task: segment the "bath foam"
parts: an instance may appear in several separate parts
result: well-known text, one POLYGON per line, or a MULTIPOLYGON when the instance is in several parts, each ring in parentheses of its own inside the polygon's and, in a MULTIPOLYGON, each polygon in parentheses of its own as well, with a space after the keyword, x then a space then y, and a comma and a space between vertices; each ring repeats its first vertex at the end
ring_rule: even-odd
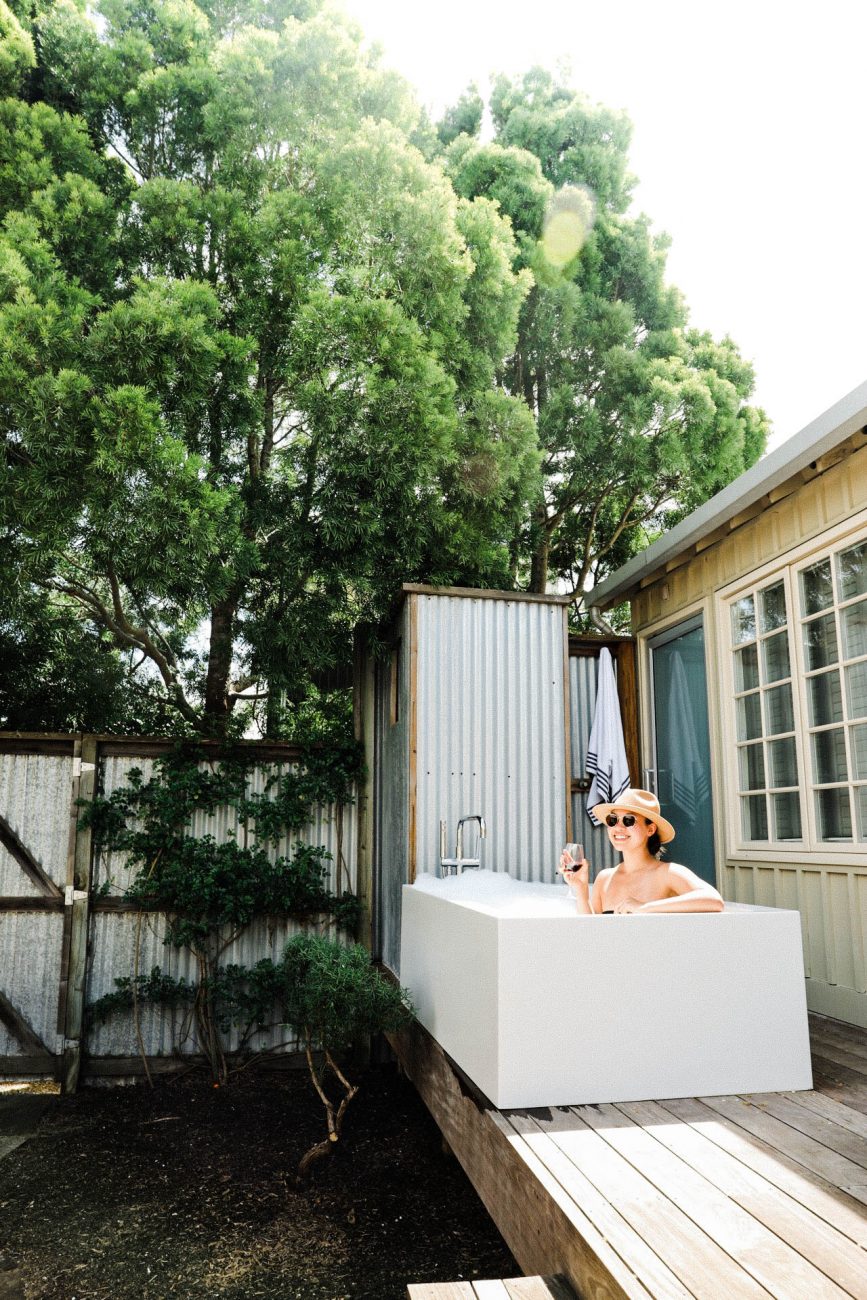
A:
POLYGON ((442 878, 426 873, 419 874, 412 888, 472 907, 489 915, 507 917, 552 917, 575 916, 576 908, 565 883, 553 884, 519 881, 504 872, 471 869, 460 875, 442 878))

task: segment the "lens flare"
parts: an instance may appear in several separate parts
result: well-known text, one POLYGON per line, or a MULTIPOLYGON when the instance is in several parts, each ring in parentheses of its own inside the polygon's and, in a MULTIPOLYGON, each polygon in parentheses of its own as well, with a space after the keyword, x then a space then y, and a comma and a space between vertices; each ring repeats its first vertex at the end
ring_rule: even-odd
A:
POLYGON ((592 230, 596 213, 596 200, 591 190, 584 186, 567 185, 558 190, 549 203, 545 216, 541 244, 547 262, 561 270, 578 254, 592 230))

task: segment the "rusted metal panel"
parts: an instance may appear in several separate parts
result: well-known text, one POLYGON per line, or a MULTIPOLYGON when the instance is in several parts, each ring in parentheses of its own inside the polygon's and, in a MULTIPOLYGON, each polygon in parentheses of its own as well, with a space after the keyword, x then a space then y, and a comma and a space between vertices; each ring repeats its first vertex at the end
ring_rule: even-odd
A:
MULTIPOLYGON (((73 773, 72 750, 67 754, 7 753, 0 738, 0 814, 48 878, 60 889, 65 885, 69 830, 70 796, 73 773)), ((0 896, 24 896, 40 892, 11 852, 0 843, 0 896)))
MULTIPOLYGON (((59 1042, 56 1030, 57 1008, 60 974, 63 918, 60 912, 25 912, 4 913, 0 927, 0 985, 5 996, 50 1052, 58 1051, 59 1042)), ((26 1047, 0 1023, 0 1056, 25 1054, 26 1047)))

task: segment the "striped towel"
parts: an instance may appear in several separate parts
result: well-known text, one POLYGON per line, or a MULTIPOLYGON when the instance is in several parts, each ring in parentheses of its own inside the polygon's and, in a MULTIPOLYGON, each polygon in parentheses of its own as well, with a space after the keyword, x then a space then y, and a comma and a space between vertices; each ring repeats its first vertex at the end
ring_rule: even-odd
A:
POLYGON ((609 650, 602 647, 599 660, 596 703, 585 768, 593 778, 586 802, 586 812, 594 826, 601 825, 591 811, 596 804, 613 802, 631 784, 626 756, 621 717, 613 664, 609 650))

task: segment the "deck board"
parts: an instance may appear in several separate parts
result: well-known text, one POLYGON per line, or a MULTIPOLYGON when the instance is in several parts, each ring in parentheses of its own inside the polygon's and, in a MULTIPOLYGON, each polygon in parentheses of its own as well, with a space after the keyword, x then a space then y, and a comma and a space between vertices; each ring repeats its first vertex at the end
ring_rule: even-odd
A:
MULTIPOLYGON (((864 1287, 865 1251, 822 1217, 802 1205, 798 1200, 767 1181, 688 1123, 673 1123, 671 1114, 655 1103, 622 1104, 619 1108, 740 1206, 834 1283, 836 1293, 853 1294, 864 1287)), ((823 1294, 818 1287, 811 1294, 823 1294)))
POLYGON ((724 1265, 709 1267, 700 1280, 705 1287, 713 1277, 720 1294, 747 1295, 751 1292, 743 1274, 749 1275, 756 1284, 756 1294, 773 1295, 784 1278, 786 1295, 808 1295, 816 1300, 839 1300, 845 1293, 715 1184, 713 1180, 698 1172, 639 1122, 634 1122, 621 1106, 577 1107, 582 1116, 589 1112, 589 1123, 655 1187, 724 1255, 724 1265))
POLYGON ((500 1113, 485 1104, 420 1028, 393 1040, 399 1055, 523 1269, 526 1273, 562 1274, 583 1298, 628 1296, 629 1300, 718 1300, 773 1296, 783 1300, 867 1300, 867 1034, 853 1027, 810 1016, 815 1079, 813 1091, 610 1104, 500 1113))

